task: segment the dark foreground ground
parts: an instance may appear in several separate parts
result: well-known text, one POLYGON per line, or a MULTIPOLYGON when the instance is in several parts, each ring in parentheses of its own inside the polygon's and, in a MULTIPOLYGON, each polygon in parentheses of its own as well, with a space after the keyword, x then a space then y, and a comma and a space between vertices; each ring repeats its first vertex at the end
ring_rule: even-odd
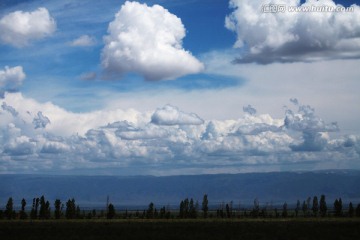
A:
POLYGON ((353 240, 360 239, 360 219, 317 219, 311 220, 307 219, 299 220, 240 220, 223 221, 219 220, 122 220, 89 220, 67 221, 63 220, 57 221, 0 221, 0 240, 13 239, 46 239, 50 240, 55 239, 84 239, 88 240, 97 239, 142 239, 171 240, 204 239, 208 240, 237 239, 282 240, 329 239, 339 240, 346 239, 353 240))

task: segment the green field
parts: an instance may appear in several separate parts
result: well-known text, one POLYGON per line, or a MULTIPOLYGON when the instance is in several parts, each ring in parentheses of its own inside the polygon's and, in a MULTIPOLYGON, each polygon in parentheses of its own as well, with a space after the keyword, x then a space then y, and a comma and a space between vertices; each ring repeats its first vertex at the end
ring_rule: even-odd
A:
POLYGON ((332 239, 336 240, 347 239, 351 240, 360 239, 360 219, 301 219, 263 220, 261 219, 245 220, 240 219, 232 220, 136 220, 103 220, 62 220, 32 221, 28 220, 24 221, 17 220, 9 221, 0 221, 0 240, 11 239, 49 239, 65 239, 69 240, 74 239, 152 239, 163 240, 177 239, 181 240, 192 239, 205 239, 209 240, 234 239, 294 240, 317 239, 332 239))

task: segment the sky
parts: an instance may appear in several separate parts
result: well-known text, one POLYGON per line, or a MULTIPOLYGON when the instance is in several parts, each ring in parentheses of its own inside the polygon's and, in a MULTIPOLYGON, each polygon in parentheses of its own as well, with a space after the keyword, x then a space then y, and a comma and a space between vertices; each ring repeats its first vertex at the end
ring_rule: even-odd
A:
POLYGON ((106 175, 175 175, 337 169, 360 169, 360 1, 309 0, 305 1, 291 0, 158 0, 138 1, 106 0, 102 1, 88 0, 81 1, 63 0, 46 1, 40 0, 23 1, 0 0, 0 173, 106 175))

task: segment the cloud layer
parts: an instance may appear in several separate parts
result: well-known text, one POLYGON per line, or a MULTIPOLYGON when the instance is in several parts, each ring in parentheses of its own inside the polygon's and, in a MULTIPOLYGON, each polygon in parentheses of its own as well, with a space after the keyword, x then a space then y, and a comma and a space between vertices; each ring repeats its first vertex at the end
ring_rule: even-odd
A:
POLYGON ((256 63, 266 64, 274 62, 292 62, 303 61, 307 62, 311 61, 335 59, 360 58, 360 7, 356 5, 352 5, 352 11, 305 11, 314 7, 331 7, 334 9, 341 8, 346 9, 343 6, 335 4, 332 0, 319 0, 321 1, 308 0, 301 5, 299 0, 282 1, 284 0, 262 1, 240 0, 230 0, 230 7, 235 10, 226 17, 225 25, 229 30, 234 31, 237 35, 237 40, 233 47, 246 49, 236 62, 241 63, 258 62, 256 63), (269 3, 275 6, 285 6, 283 11, 274 13, 266 12, 266 7, 269 3), (298 6, 298 11, 292 10, 298 6))
POLYGON ((51 35, 56 29, 56 24, 54 19, 50 15, 46 8, 38 8, 37 10, 30 12, 16 11, 8 14, 4 16, 0 19, 0 39, 3 43, 11 45, 17 47, 23 47, 27 45, 32 41, 42 39, 51 35))
POLYGON ((133 110, 124 110, 101 111, 83 114, 70 113, 50 103, 41 104, 31 99, 26 99, 19 93, 7 93, 2 101, 0 112, 1 121, 0 156, 0 168, 2 172, 34 172, 53 171, 59 173, 63 171, 80 171, 92 173, 94 168, 98 174, 103 171, 113 174, 156 174, 165 175, 174 174, 225 172, 262 171, 275 170, 279 167, 289 166, 288 170, 303 169, 309 166, 315 169, 330 168, 335 165, 345 167, 360 166, 360 137, 355 135, 331 137, 331 133, 340 130, 336 123, 327 123, 315 114, 315 110, 307 105, 303 105, 298 102, 291 108, 286 108, 283 118, 276 119, 267 114, 256 115, 254 107, 246 107, 245 111, 252 110, 241 118, 229 120, 203 120, 194 113, 188 113, 173 106, 167 105, 152 112, 143 113, 133 110))
POLYGON ((183 49, 182 44, 182 40, 185 36, 186 31, 180 19, 161 6, 155 5, 151 7, 137 2, 126 2, 109 25, 108 30, 108 35, 104 37, 105 46, 102 52, 102 65, 108 75, 120 76, 129 72, 141 74, 146 80, 165 80, 174 79, 184 75, 197 73, 203 70, 203 64, 193 57, 191 53, 183 49))

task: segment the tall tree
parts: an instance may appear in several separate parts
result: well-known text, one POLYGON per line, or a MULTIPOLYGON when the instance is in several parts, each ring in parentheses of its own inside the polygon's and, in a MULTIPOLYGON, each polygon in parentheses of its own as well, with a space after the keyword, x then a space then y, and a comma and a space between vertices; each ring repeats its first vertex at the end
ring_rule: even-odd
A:
POLYGON ((27 219, 27 215, 25 210, 26 204, 26 200, 23 198, 21 202, 21 208, 20 215, 20 219, 27 219))
POLYGON ((342 215, 342 201, 340 197, 339 201, 337 198, 334 202, 334 206, 335 216, 337 217, 341 217, 342 215))
POLYGON ((146 212, 146 218, 151 219, 155 218, 154 217, 154 203, 151 202, 148 207, 147 211, 146 212))
POLYGON ((312 210, 315 217, 317 216, 319 209, 319 204, 317 196, 315 196, 314 195, 313 200, 312 210))
POLYGON ((40 201, 40 205, 39 218, 42 219, 49 219, 50 217, 50 205, 48 201, 46 201, 44 196, 41 196, 40 201))
POLYGON ((254 205, 252 213, 253 217, 258 217, 259 215, 260 207, 259 202, 257 198, 255 198, 254 201, 254 205))
POLYGON ((108 206, 107 219, 112 219, 114 218, 116 213, 115 214, 115 209, 113 204, 109 203, 111 204, 108 204, 108 206))
POLYGON ((56 199, 54 205, 55 209, 54 216, 55 214, 55 219, 60 219, 61 215, 61 201, 60 199, 56 199))
POLYGON ((69 199, 66 204, 66 206, 65 215, 67 219, 75 219, 76 215, 76 209, 75 200, 73 197, 71 200, 69 199))
POLYGON ((194 218, 197 218, 197 209, 196 204, 195 204, 193 199, 191 197, 189 204, 189 215, 188 217, 196 219, 194 218))
POLYGON ((288 215, 288 206, 286 202, 283 204, 283 206, 282 217, 286 218, 288 215))
POLYGON ((183 199, 180 203, 179 210, 179 218, 185 218, 185 205, 183 199))
POLYGON ((208 197, 206 193, 203 197, 202 205, 202 209, 204 218, 207 218, 209 208, 208 207, 208 197))
POLYGON ((13 212, 14 211, 13 208, 13 199, 10 197, 8 200, 7 204, 6 205, 5 211, 4 214, 5 212, 5 217, 10 220, 11 219, 12 219, 14 215, 13 212))
POLYGON ((228 204, 227 203, 225 208, 226 210, 226 216, 227 218, 231 218, 231 216, 230 205, 228 204))
POLYGON ((300 204, 301 206, 300 200, 297 200, 297 202, 295 210, 295 216, 298 217, 298 214, 300 210, 300 204))
POLYGON ((354 213, 354 208, 352 202, 350 202, 349 205, 348 213, 349 217, 353 217, 354 213))
POLYGON ((32 211, 31 209, 30 218, 33 219, 37 219, 38 217, 38 211, 39 203, 40 199, 38 198, 33 198, 32 211))
POLYGON ((190 203, 188 198, 187 197, 184 201, 184 218, 188 218, 189 216, 189 207, 190 203))
POLYGON ((327 206, 326 202, 325 195, 321 195, 320 202, 320 213, 322 217, 325 217, 327 212, 327 206))
POLYGON ((307 216, 308 205, 307 205, 305 200, 304 199, 302 206, 303 215, 304 217, 307 216))

